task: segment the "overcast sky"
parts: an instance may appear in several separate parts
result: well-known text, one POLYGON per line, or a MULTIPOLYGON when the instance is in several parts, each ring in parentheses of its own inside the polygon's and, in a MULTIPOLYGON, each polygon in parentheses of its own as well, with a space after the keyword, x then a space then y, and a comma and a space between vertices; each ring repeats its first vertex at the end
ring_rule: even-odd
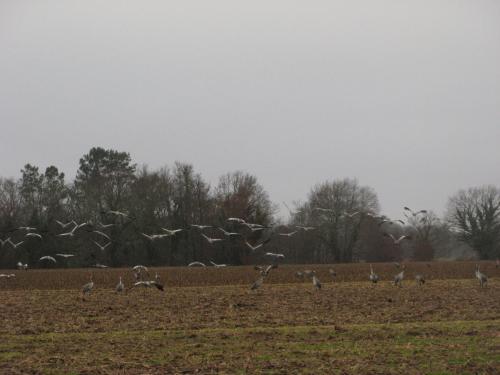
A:
POLYGON ((500 1, 417 0, 411 1, 247 1, 71 1, 40 1, 0 0, 0 176, 17 178, 24 163, 30 162, 44 168, 52 163, 73 178, 80 157, 94 145, 130 152, 135 162, 156 168, 177 160, 191 163, 209 181, 215 184, 220 174, 239 169, 257 175, 275 203, 305 200, 312 185, 329 179, 353 177, 376 190, 384 213, 400 217, 403 205, 442 213, 448 197, 460 188, 485 184, 500 184, 500 1))

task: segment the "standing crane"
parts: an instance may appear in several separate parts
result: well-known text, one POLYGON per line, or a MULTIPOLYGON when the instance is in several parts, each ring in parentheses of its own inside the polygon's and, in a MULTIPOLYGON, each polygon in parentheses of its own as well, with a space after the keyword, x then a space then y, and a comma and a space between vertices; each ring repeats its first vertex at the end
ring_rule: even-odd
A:
POLYGON ((374 284, 376 284, 379 280, 379 276, 375 273, 374 273, 372 265, 370 263, 370 271, 369 280, 374 284))
POLYGON ((476 268, 475 275, 479 282, 480 287, 482 288, 487 286, 487 283, 488 279, 486 275, 479 270, 479 265, 476 264, 476 268))
POLYGON ((315 273, 315 271, 313 271, 312 274, 312 282, 314 287, 318 290, 322 289, 321 288, 321 283, 319 279, 317 277, 315 273))
POLYGON ((329 274, 333 277, 331 278, 335 278, 337 275, 336 271, 332 268, 330 268, 329 270, 329 274))
POLYGON ((125 286, 122 281, 122 277, 120 275, 119 280, 119 281, 115 288, 116 292, 120 293, 125 291, 125 286))
POLYGON ((82 301, 85 301, 85 298, 84 298, 86 294, 90 294, 94 287, 93 276, 94 275, 90 274, 90 280, 88 284, 83 285, 82 290, 82 301))
POLYGON ((394 285, 397 286, 402 287, 402 283, 404 276, 405 269, 405 265, 402 265, 402 271, 395 276, 394 281, 394 285))
POLYGON ((418 285, 421 286, 424 284, 425 284, 426 281, 423 275, 421 274, 417 274, 415 277, 415 279, 418 285))
POLYGON ((260 277, 253 283, 250 289, 253 290, 255 290, 261 287, 264 281, 265 275, 266 275, 264 271, 261 271, 260 273, 260 277))

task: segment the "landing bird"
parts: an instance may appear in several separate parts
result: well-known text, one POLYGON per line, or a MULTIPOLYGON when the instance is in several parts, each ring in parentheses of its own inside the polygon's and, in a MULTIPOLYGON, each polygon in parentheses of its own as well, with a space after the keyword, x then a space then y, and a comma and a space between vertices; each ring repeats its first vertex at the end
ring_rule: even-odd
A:
POLYGON ((243 236, 239 233, 235 232, 228 232, 224 230, 225 229, 219 227, 218 229, 227 237, 240 237, 243 236))
POLYGON ((93 233, 95 233, 105 238, 110 241, 111 241, 111 238, 106 234, 100 231, 94 230, 93 233))
POLYGON ((419 274, 418 273, 415 277, 415 279, 418 285, 420 286, 424 284, 425 284, 426 281, 423 275, 419 274))
POLYGON ((39 261, 45 261, 43 260, 49 261, 55 263, 56 263, 56 259, 54 257, 50 256, 43 256, 39 258, 39 261))
POLYGON ((143 271, 147 273, 148 272, 148 268, 142 265, 137 265, 133 267, 132 270, 137 272, 141 272, 143 271))
POLYGON ((87 222, 82 222, 82 223, 77 225, 76 228, 76 230, 80 229, 86 226, 93 226, 93 224, 89 221, 87 222))
POLYGON ((3 247, 6 243, 10 243, 10 237, 6 238, 8 239, 2 240, 0 238, 0 248, 4 248, 3 247))
POLYGON ((312 209, 323 213, 335 213, 335 210, 331 209, 316 207, 312 209))
POLYGON ((262 226, 254 226, 258 224, 251 225, 247 223, 243 224, 248 227, 251 231, 252 232, 256 232, 263 231, 269 228, 262 226))
POLYGON ((292 215, 303 213, 304 211, 299 209, 299 210, 292 211, 288 205, 284 201, 282 202, 285 207, 286 207, 289 212, 290 216, 294 216, 292 215))
POLYGON ((219 242, 224 241, 224 239, 215 238, 211 238, 202 233, 202 235, 208 242, 208 243, 212 245, 219 242))
POLYGON ((264 281, 264 279, 265 275, 261 272, 261 276, 253 283, 250 289, 253 290, 255 290, 261 287, 264 281))
POLYGON ((245 241, 246 246, 253 252, 255 251, 263 246, 263 243, 253 246, 247 241, 245 241))
POLYGON ((153 242, 154 241, 168 237, 172 236, 169 234, 156 234, 150 235, 143 233, 141 233, 144 237, 153 242))
POLYGON ((384 220, 386 217, 383 215, 376 215, 372 213, 368 212, 366 213, 365 214, 365 215, 373 218, 377 220, 384 220))
POLYGON ((188 264, 188 267, 206 267, 206 265, 204 263, 197 261, 193 262, 192 262, 188 264))
POLYGON ((31 232, 27 232, 29 233, 26 233, 25 237, 36 238, 40 239, 41 240, 42 240, 42 236, 40 234, 31 232))
POLYGON ((214 266, 214 267, 219 268, 227 267, 227 264, 217 264, 212 261, 209 262, 214 266))
POLYGON ((386 223, 390 225, 394 224, 395 223, 399 223, 403 225, 405 225, 404 221, 400 219, 396 220, 382 219, 378 224, 379 227, 386 223))
POLYGON ((114 226, 116 225, 112 223, 108 224, 104 224, 100 222, 98 222, 98 226, 102 229, 106 229, 114 226))
POLYGON ((125 286, 122 281, 122 277, 120 275, 119 280, 119 281, 115 288, 116 292, 120 293, 124 291, 125 291, 125 286))
POLYGON ((69 222, 65 223, 64 223, 60 221, 56 220, 56 223, 60 225, 62 229, 65 229, 71 225, 77 226, 77 223, 73 220, 69 222))
POLYGON ((306 232, 308 231, 315 230, 316 228, 316 227, 300 226, 296 226, 297 229, 302 230, 306 232))
POLYGON ((343 215, 349 217, 349 218, 353 218, 358 215, 360 215, 360 212, 357 211, 350 213, 346 211, 344 211, 343 215))
POLYGON ((10 239, 7 240, 13 248, 14 249, 15 249, 24 243, 24 241, 21 241, 17 243, 13 243, 10 239))
POLYGON ((97 247, 98 246, 101 251, 104 251, 110 244, 111 246, 111 242, 108 242, 108 243, 104 245, 100 245, 98 242, 94 241, 93 240, 94 245, 95 243, 97 247))
POLYGON ((263 266, 254 266, 254 269, 260 271, 261 273, 261 275, 266 276, 268 275, 271 269, 275 269, 279 267, 275 264, 272 264, 265 267, 263 266))
POLYGON ((134 288, 135 287, 144 287, 146 288, 155 287, 159 290, 164 292, 164 288, 162 284, 156 281, 139 281, 135 283, 134 283, 132 287, 130 289, 134 288))
POLYGON ((191 224, 190 226, 197 229, 202 230, 212 228, 212 226, 210 225, 205 225, 191 224))
POLYGON ((262 247, 266 244, 271 241, 271 238, 268 238, 261 243, 254 246, 253 246, 247 241, 245 241, 246 246, 250 248, 252 251, 253 252, 262 247))
POLYGON ((308 277, 312 277, 314 272, 315 271, 309 270, 305 270, 304 272, 304 276, 308 277))
POLYGON ((406 239, 407 240, 411 240, 411 236, 407 235, 404 235, 396 239, 392 234, 384 233, 383 235, 387 237, 390 237, 395 245, 399 245, 402 241, 406 239))
POLYGON ((86 300, 84 298, 86 294, 90 294, 94 287, 94 284, 92 274, 90 274, 90 280, 88 284, 83 285, 82 290, 82 301, 86 300))
POLYGON ((374 284, 378 283, 379 277, 377 274, 374 273, 371 263, 370 266, 370 271, 369 280, 374 284))
POLYGON ((79 225, 75 225, 71 231, 69 232, 62 233, 57 235, 59 237, 72 237, 74 236, 76 231, 79 227, 79 225))
POLYGON ((173 236, 180 232, 181 232, 185 229, 174 229, 172 230, 164 228, 160 228, 164 231, 171 236, 173 236))
POLYGON ((488 279, 486 275, 479 270, 479 265, 476 265, 476 268, 475 275, 479 282, 480 287, 482 288, 487 286, 487 283, 488 279))
POLYGON ((286 237, 291 237, 297 233, 297 231, 292 231, 294 232, 284 233, 278 233, 278 235, 286 237))
POLYGON ((268 252, 264 254, 264 255, 273 259, 276 260, 284 259, 286 257, 282 254, 280 254, 268 252))
POLYGON ((402 282, 404 277, 405 265, 402 266, 402 271, 395 276, 394 281, 394 285, 397 286, 402 287, 402 282))
POLYGON ((225 220, 228 222, 230 222, 240 224, 244 224, 245 222, 246 221, 240 218, 237 218, 231 217, 225 220))
POLYGON ((23 230, 27 232, 30 232, 35 231, 38 229, 34 227, 25 226, 21 226, 23 227, 19 227, 18 230, 23 230))
POLYGON ((426 214, 427 212, 427 210, 423 210, 417 211, 416 212, 410 209, 410 208, 406 206, 405 205, 404 210, 407 211, 413 215, 411 216, 415 216, 414 217, 420 214, 426 214))
POLYGON ((27 271, 28 269, 28 264, 23 264, 22 262, 18 262, 16 265, 17 269, 19 270, 23 270, 27 271))
POLYGON ((13 278, 17 275, 14 274, 0 274, 0 278, 4 278, 8 279, 13 278))
POLYGON ((73 254, 69 254, 59 253, 54 255, 62 258, 68 258, 76 256, 73 254))
POLYGON ((105 213, 110 214, 114 216, 126 218, 130 218, 131 217, 127 214, 116 210, 110 210, 105 213))
POLYGON ((322 289, 321 288, 321 284, 320 280, 316 277, 315 272, 316 271, 313 271, 312 276, 312 282, 314 286, 318 290, 322 289))
POLYGON ((244 225, 250 229, 263 229, 270 228, 263 225, 254 223, 249 223, 245 222, 244 225))
POLYGON ((161 280, 159 275, 156 271, 155 273, 155 280, 153 282, 155 287, 162 291, 164 290, 164 286, 162 282, 161 284, 161 280))

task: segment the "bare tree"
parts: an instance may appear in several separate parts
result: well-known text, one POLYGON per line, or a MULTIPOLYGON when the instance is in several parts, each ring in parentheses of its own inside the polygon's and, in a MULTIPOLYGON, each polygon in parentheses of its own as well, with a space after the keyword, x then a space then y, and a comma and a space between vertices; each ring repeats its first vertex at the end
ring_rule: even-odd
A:
POLYGON ((413 245, 413 259, 420 261, 428 261, 434 259, 433 235, 440 224, 440 220, 435 213, 430 211, 416 215, 408 215, 407 217, 408 223, 412 231, 413 245))
POLYGON ((479 256, 483 259, 496 259, 499 255, 500 225, 500 189, 494 186, 483 186, 470 188, 466 190, 461 190, 449 199, 447 210, 447 220, 457 234, 458 238, 469 245, 478 252, 479 256))
POLYGON ((220 218, 235 217, 241 218, 249 222, 264 224, 269 224, 276 209, 271 202, 267 193, 263 187, 258 182, 256 177, 241 171, 228 173, 220 177, 219 182, 215 190, 215 199, 220 218))
POLYGON ((292 219, 296 223, 317 227, 316 236, 318 240, 314 247, 314 254, 319 262, 352 262, 355 256, 355 249, 360 236, 361 223, 365 218, 365 213, 378 213, 379 209, 378 199, 373 189, 366 186, 360 186, 356 179, 346 179, 322 183, 316 186, 311 190, 307 202, 298 207, 292 219))

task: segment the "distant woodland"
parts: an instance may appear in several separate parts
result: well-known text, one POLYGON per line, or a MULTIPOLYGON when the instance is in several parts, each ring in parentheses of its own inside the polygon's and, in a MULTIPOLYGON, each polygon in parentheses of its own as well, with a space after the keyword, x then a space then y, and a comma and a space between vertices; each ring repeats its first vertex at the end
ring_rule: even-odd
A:
POLYGON ((288 223, 277 218, 278 204, 273 202, 257 177, 241 171, 230 172, 221 176, 216 186, 210 186, 192 165, 177 162, 157 170, 136 166, 128 153, 96 147, 81 157, 74 181, 67 181, 64 174, 55 165, 42 170, 29 163, 22 167, 20 179, 0 178, 0 268, 13 268, 19 261, 33 267, 85 267, 99 264, 113 267, 139 264, 150 265, 186 265, 193 261, 222 263, 234 265, 267 263, 265 252, 284 254, 283 263, 320 263, 452 259, 497 259, 500 254, 500 190, 493 186, 482 186, 459 191, 450 196, 445 217, 439 217, 427 207, 402 208, 401 217, 389 218, 381 214, 377 194, 371 187, 360 185, 357 180, 325 176, 325 182, 312 186, 308 197, 301 203, 286 205, 291 214, 288 223), (49 264, 39 261, 40 257, 60 253, 75 255, 49 264))

